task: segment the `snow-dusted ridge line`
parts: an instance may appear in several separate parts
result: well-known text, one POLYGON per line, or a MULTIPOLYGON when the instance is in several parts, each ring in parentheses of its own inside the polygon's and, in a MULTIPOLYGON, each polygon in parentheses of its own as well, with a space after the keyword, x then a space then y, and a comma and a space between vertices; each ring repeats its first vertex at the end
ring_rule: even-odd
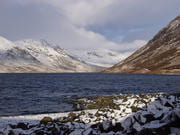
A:
POLYGON ((0 36, 0 51, 5 51, 14 47, 16 45, 14 43, 0 36))
POLYGON ((83 105, 88 108, 93 107, 98 109, 85 110, 83 111, 64 113, 48 114, 28 116, 6 117, 0 117, 0 131, 5 135, 9 133, 20 134, 20 133, 27 134, 35 134, 39 133, 44 134, 63 134, 80 135, 78 134, 89 135, 93 134, 96 135, 104 134, 115 135, 158 135, 163 133, 163 135, 176 134, 180 131, 180 128, 178 123, 180 119, 180 94, 147 94, 135 95, 129 94, 131 95, 118 95, 102 97, 98 97, 94 99, 90 99, 86 98, 79 99, 76 105, 79 106, 83 105), (114 105, 114 109, 112 106, 109 105, 114 105))
POLYGON ((88 64, 80 59, 71 54, 65 50, 57 46, 51 44, 44 40, 39 41, 31 40, 32 39, 13 42, 7 40, 7 39, 0 37, 0 72, 4 73, 5 72, 16 72, 20 73, 25 72, 98 72, 103 69, 100 67, 88 64))
POLYGON ((14 42, 9 41, 6 39, 0 36, 0 72, 98 72, 103 70, 104 68, 109 67, 115 64, 129 55, 131 54, 127 53, 121 53, 108 49, 104 49, 100 48, 95 50, 66 50, 61 48, 57 45, 52 44, 46 41, 47 40, 42 40, 38 41, 30 39, 22 40, 14 42), (32 65, 34 59, 35 61, 36 59, 36 63, 32 65), (24 58, 28 58, 28 60, 26 59, 22 59, 24 58))
POLYGON ((81 51, 83 50, 69 50, 71 53, 90 64, 104 67, 109 67, 115 64, 124 59, 131 54, 129 53, 120 53, 109 49, 99 48, 98 49, 92 50, 87 50, 81 51))

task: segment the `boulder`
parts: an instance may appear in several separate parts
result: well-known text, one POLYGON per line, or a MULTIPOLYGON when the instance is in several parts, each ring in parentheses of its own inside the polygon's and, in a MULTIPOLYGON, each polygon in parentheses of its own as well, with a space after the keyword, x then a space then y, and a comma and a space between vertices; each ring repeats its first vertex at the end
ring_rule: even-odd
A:
POLYGON ((53 119, 50 117, 44 117, 40 122, 40 124, 45 124, 45 125, 49 122, 53 122, 53 119))
POLYGON ((170 128, 171 134, 180 135, 180 128, 176 128, 172 127, 170 128))
POLYGON ((136 121, 133 125, 133 129, 134 129, 138 132, 139 132, 143 129, 141 125, 137 122, 136 121))
POLYGON ((18 123, 16 127, 16 128, 20 128, 24 130, 28 130, 28 128, 27 124, 23 123, 18 123))

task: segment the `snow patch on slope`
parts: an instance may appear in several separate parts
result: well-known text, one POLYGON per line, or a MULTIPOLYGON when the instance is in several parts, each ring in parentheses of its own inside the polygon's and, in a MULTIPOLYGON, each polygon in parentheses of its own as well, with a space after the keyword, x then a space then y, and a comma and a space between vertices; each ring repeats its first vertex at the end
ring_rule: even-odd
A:
POLYGON ((14 47, 15 46, 14 43, 13 43, 10 41, 9 41, 6 39, 0 36, 0 51, 5 51, 14 47))
POLYGON ((100 49, 92 50, 87 50, 89 51, 83 50, 71 50, 72 53, 84 61, 85 61, 90 64, 96 65, 104 67, 109 67, 115 64, 124 59, 131 54, 129 53, 121 53, 106 49, 98 48, 100 49))
POLYGON ((101 70, 100 67, 90 65, 72 55, 65 50, 60 48, 59 46, 55 46, 51 44, 44 40, 38 41, 37 41, 30 39, 21 41, 17 41, 14 43, 5 39, 6 38, 0 38, 0 64, 1 68, 0 72, 97 72, 101 70))

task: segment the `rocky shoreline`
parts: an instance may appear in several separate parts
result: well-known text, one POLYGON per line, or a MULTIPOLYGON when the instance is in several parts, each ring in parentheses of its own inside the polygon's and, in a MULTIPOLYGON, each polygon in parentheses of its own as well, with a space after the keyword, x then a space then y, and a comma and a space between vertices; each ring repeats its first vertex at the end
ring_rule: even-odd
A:
POLYGON ((72 103, 76 111, 65 113, 49 114, 29 116, 5 117, 0 117, 0 135, 60 135, 101 135, 99 134, 105 135, 109 134, 110 135, 180 135, 180 94, 167 94, 160 93, 156 94, 138 94, 140 95, 131 94, 104 96, 84 98, 78 99, 72 103))

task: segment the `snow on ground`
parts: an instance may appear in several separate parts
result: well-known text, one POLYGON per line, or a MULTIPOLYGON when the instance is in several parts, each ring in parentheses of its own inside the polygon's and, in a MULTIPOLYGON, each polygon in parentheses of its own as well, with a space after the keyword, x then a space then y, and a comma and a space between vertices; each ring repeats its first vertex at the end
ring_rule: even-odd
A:
POLYGON ((102 96, 91 99, 85 98, 78 99, 74 104, 75 109, 79 109, 80 111, 71 112, 63 113, 47 114, 33 115, 24 116, 6 117, 0 117, 0 134, 7 135, 11 134, 15 135, 22 134, 29 135, 27 134, 38 135, 44 134, 55 135, 82 135, 101 135, 99 134, 110 135, 171 135, 169 134, 179 135, 180 131, 180 127, 179 123, 180 117, 180 98, 179 94, 148 94, 134 95, 130 94, 128 95, 124 95, 102 96))

